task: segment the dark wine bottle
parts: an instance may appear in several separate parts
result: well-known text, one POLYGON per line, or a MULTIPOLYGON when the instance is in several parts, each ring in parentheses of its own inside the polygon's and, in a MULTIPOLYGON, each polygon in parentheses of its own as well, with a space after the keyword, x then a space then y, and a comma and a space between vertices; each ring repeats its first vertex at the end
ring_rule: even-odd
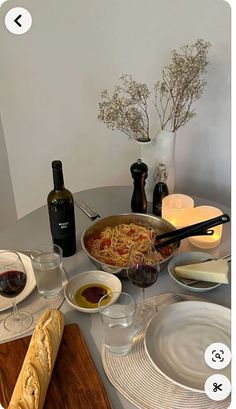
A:
POLYGON ((156 171, 156 175, 154 175, 154 179, 156 182, 153 194, 153 214, 158 216, 162 216, 162 201, 164 197, 168 195, 167 176, 167 172, 166 168, 164 164, 159 164, 156 171))
POLYGON ((54 184, 54 188, 49 194, 47 200, 50 224, 51 231, 53 243, 60 246, 63 251, 63 257, 67 257, 73 255, 76 251, 76 233, 75 224, 74 203, 72 193, 64 187, 64 180, 63 175, 62 164, 60 160, 54 160, 52 163, 53 178, 54 184))

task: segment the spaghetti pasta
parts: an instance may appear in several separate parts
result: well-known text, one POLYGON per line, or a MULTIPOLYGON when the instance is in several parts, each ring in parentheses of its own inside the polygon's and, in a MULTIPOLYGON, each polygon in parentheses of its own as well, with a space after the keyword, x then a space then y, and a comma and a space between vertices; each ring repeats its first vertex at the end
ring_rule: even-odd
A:
MULTIPOLYGON (((153 229, 132 223, 128 224, 119 224, 115 226, 109 226, 103 229, 99 234, 95 234, 86 239, 86 248, 93 257, 100 261, 113 266, 124 267, 128 266, 128 260, 131 248, 135 246, 138 253, 142 254, 146 260, 146 261, 154 243, 155 233, 153 229)), ((157 253, 157 261, 162 261, 168 255, 162 254, 160 250, 157 253)))

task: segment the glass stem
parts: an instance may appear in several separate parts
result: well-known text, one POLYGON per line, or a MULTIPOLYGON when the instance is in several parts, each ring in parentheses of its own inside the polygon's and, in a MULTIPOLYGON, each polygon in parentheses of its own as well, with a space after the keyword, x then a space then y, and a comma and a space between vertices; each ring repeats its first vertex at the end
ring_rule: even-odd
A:
POLYGON ((15 302, 15 300, 13 297, 12 302, 13 308, 13 312, 15 320, 18 320, 19 318, 18 310, 15 302))
POLYGON ((142 311, 146 310, 145 309, 145 289, 143 288, 141 288, 142 292, 142 311))

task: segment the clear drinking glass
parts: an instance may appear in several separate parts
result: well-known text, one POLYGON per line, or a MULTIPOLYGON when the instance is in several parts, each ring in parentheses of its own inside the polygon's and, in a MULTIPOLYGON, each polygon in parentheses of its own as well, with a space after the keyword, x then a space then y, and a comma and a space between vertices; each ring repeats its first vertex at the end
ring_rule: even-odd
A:
POLYGON ((16 333, 20 333, 29 328, 32 322, 32 316, 26 312, 18 311, 15 300, 15 297, 19 295, 24 289, 26 285, 27 279, 27 272, 21 259, 18 253, 11 251, 0 251, 0 294, 4 297, 11 298, 13 306, 13 313, 6 317, 3 323, 4 327, 9 331, 16 333))
POLYGON ((136 306, 136 304, 132 296, 127 293, 121 292, 118 293, 114 292, 109 292, 99 300, 98 306, 102 324, 105 347, 112 353, 118 355, 126 355, 131 350, 134 333, 134 317, 136 306))
POLYGON ((127 270, 127 275, 129 280, 135 285, 142 289, 142 301, 141 305, 138 309, 138 311, 141 316, 142 320, 149 320, 153 316, 156 311, 156 309, 153 305, 146 302, 145 299, 145 288, 152 286, 157 280, 160 269, 158 253, 154 247, 150 247, 146 252, 141 251, 139 246, 133 246, 130 251, 127 270))
POLYGON ((64 283, 67 281, 66 273, 62 265, 62 250, 60 246, 53 244, 45 244, 37 246, 37 249, 31 250, 30 255, 37 285, 38 290, 41 295, 47 298, 53 297, 57 295, 62 291, 64 283))

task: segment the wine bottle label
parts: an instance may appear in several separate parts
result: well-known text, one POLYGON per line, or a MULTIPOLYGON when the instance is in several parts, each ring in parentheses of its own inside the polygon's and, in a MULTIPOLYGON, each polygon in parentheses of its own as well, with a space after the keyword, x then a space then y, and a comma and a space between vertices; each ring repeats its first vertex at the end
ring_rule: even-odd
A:
POLYGON ((54 209, 50 209, 49 214, 52 237, 54 238, 61 239, 69 238, 67 237, 72 236, 75 234, 75 225, 74 210, 73 205, 71 208, 67 208, 64 212, 63 210, 59 211, 54 211, 54 209))

